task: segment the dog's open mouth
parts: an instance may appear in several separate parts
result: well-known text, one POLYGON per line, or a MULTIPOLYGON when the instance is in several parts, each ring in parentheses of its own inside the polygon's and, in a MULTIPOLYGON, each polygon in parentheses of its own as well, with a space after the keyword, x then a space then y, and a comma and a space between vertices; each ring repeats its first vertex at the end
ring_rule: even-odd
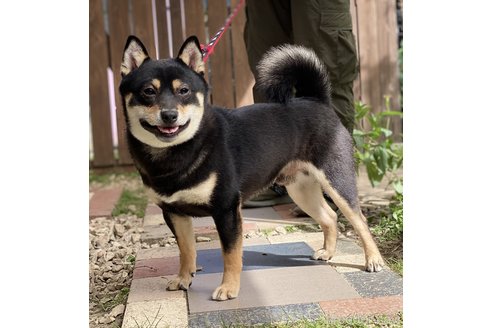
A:
POLYGON ((141 124, 144 128, 150 132, 154 133, 158 138, 167 139, 172 138, 176 136, 182 131, 187 128, 190 122, 190 120, 188 120, 185 124, 181 125, 159 126, 155 126, 151 125, 147 122, 145 120, 141 120, 141 124))

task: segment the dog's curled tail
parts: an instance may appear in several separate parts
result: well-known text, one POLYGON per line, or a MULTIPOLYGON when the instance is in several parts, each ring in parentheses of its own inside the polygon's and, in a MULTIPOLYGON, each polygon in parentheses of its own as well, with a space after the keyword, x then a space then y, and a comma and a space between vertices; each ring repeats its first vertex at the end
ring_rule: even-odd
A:
POLYGON ((285 44, 281 46, 275 47, 268 51, 263 57, 257 66, 258 74, 257 89, 263 93, 268 102, 287 103, 292 97, 307 97, 317 99, 325 103, 330 103, 330 85, 328 73, 324 65, 313 50, 307 48, 302 46, 285 44))

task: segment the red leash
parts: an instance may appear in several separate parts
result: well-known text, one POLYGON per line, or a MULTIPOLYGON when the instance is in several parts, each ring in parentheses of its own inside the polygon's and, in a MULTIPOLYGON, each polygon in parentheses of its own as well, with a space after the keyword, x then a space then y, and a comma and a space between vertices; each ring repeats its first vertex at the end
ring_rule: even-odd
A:
POLYGON ((214 49, 218 42, 220 40, 224 33, 230 26, 232 22, 232 21, 237 15, 245 3, 245 0, 240 0, 240 1, 237 5, 233 11, 226 20, 225 24, 214 36, 206 46, 202 45, 201 44, 203 59, 203 61, 206 62, 209 56, 213 53, 214 49))

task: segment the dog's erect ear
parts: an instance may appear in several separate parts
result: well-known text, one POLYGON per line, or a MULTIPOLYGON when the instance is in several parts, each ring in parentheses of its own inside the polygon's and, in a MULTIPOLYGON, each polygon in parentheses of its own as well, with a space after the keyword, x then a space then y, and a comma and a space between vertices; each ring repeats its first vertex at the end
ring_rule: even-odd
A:
POLYGON ((135 69, 139 67, 145 60, 149 58, 147 51, 142 43, 137 37, 133 36, 129 36, 126 43, 125 49, 123 55, 122 62, 120 70, 122 76, 125 76, 135 69))
POLYGON ((182 60, 189 67, 196 72, 203 75, 205 71, 205 66, 203 60, 202 53, 200 49, 200 44, 198 38, 195 36, 191 36, 184 42, 178 54, 178 58, 182 60))

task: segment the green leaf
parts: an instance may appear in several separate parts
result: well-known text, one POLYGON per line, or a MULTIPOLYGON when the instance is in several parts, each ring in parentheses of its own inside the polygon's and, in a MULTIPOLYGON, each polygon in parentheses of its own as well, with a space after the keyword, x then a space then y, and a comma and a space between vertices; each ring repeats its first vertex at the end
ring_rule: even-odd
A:
POLYGON ((385 116, 403 116, 403 113, 398 111, 384 111, 379 114, 384 117, 385 116))
POLYGON ((384 128, 382 128, 380 129, 382 133, 383 133, 386 138, 390 137, 393 133, 391 130, 384 128))

